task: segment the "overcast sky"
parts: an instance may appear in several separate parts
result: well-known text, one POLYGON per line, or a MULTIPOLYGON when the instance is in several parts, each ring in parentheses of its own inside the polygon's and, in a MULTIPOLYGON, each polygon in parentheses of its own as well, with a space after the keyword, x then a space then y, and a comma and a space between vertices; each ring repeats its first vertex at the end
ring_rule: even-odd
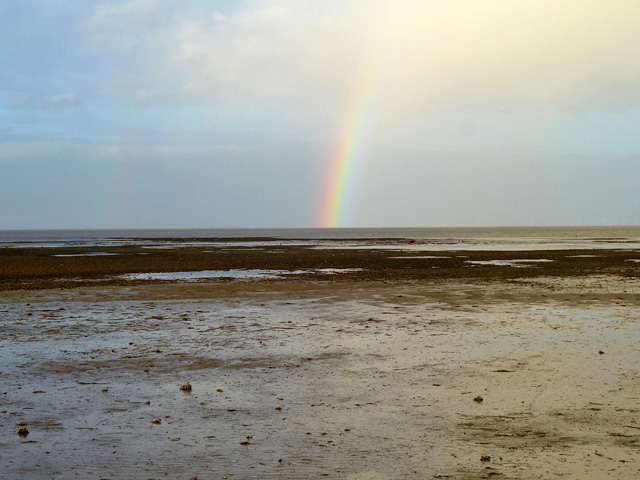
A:
POLYGON ((0 0, 0 229, 25 228, 316 227, 327 197, 329 167, 355 97, 362 99, 352 177, 345 192, 343 226, 609 225, 640 223, 640 1, 483 0, 81 0, 0 0))

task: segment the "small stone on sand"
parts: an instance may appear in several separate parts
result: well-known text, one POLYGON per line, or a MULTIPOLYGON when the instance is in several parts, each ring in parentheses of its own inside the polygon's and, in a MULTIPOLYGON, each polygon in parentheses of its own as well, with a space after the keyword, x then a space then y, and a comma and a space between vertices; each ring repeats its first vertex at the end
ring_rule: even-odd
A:
POLYGON ((21 436, 27 436, 29 434, 29 430, 26 428, 21 428, 18 430, 18 434, 21 436))
POLYGON ((483 402, 483 397, 481 396, 475 396, 473 400, 478 403, 483 402))
POLYGON ((180 387, 180 390, 185 391, 191 391, 192 389, 191 383, 187 382, 180 387))

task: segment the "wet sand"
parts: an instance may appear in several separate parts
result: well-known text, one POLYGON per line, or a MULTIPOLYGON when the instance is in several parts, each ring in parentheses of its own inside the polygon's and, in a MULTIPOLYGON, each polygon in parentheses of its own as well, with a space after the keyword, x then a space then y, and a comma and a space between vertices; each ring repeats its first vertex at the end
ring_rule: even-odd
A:
POLYGON ((284 253, 236 251, 200 264, 201 268, 366 268, 362 271, 330 275, 305 274, 286 278, 168 282, 125 281, 107 276, 137 271, 181 271, 205 258, 204 251, 158 253, 154 263, 144 256, 58 257, 21 251, 22 262, 11 260, 11 251, 0 260, 0 402, 0 471, 7 478, 141 478, 204 479, 321 478, 348 479, 605 478, 634 479, 640 475, 640 317, 640 284, 636 252, 595 252, 459 252, 449 258, 391 259, 398 252, 312 252, 284 248, 284 253), (527 267, 467 263, 524 258, 554 259, 527 267), (187 381, 192 391, 179 389, 187 381), (149 262, 145 270, 137 262, 149 262))

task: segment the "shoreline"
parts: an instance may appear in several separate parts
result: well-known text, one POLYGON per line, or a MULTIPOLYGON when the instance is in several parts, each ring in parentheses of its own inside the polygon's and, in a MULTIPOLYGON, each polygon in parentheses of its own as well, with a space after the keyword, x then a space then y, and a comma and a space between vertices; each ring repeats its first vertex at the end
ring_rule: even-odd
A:
POLYGON ((640 263, 626 261, 639 255, 633 251, 513 252, 464 252, 457 258, 394 259, 395 252, 318 251, 299 248, 222 253, 180 248, 144 255, 89 257, 53 257, 54 251, 1 255, 2 282, 6 289, 0 293, 0 401, 0 470, 13 478, 240 478, 335 479, 364 480, 442 478, 470 479, 601 478, 635 479, 640 471, 639 370, 640 263), (246 269, 262 261, 275 268, 368 266, 365 271, 328 275, 310 274, 271 279, 210 279, 194 282, 104 280, 105 272, 124 272, 137 267, 178 271, 196 265, 246 269), (466 262, 523 259, 554 259, 524 267, 466 262), (179 389, 186 381, 193 386, 188 393, 179 389), (22 288, 29 279, 35 280, 30 289, 22 288), (38 280, 39 270, 52 277, 38 280), (9 270, 12 261, 23 267, 9 270))

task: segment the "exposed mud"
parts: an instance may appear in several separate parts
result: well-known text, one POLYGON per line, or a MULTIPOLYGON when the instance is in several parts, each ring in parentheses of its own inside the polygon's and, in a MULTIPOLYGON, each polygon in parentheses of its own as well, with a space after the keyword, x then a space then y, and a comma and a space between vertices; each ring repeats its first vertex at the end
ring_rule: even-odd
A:
MULTIPOLYGON (((375 245, 368 249, 339 247, 328 249, 316 249, 311 246, 264 246, 258 249, 235 246, 187 246, 171 243, 159 249, 149 249, 142 245, 109 246, 99 256, 88 246, 0 248, 0 291, 58 288, 70 289, 96 286, 137 285, 152 282, 161 283, 184 277, 197 281, 198 277, 285 276, 292 282, 303 280, 318 280, 330 282, 391 281, 433 281, 457 279, 481 280, 537 278, 543 276, 562 278, 590 276, 597 274, 639 278, 640 251, 634 249, 503 251, 434 251, 425 256, 422 250, 402 251, 385 249, 383 245, 375 245)), ((229 278, 219 278, 215 283, 229 282, 229 278)))

